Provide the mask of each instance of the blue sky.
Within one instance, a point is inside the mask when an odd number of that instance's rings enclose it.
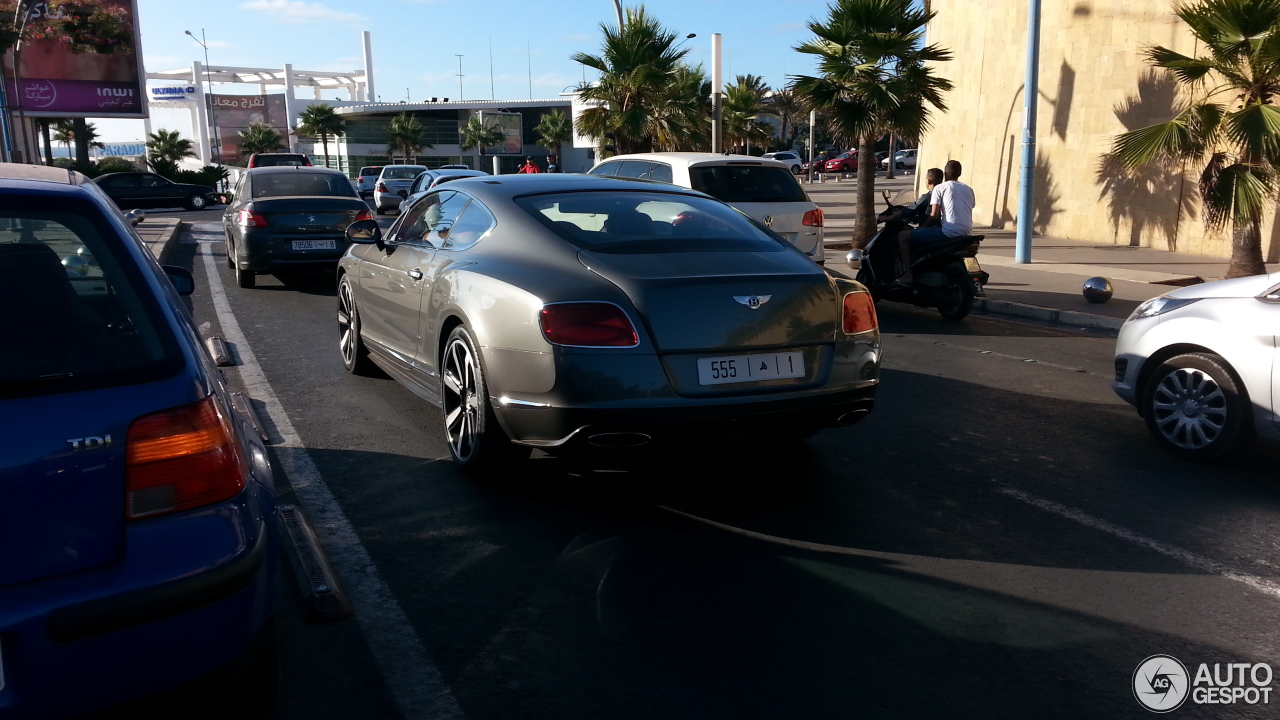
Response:
[[[497,99],[529,98],[531,74],[533,98],[550,98],[583,79],[583,68],[568,58],[577,51],[595,53],[600,46],[600,22],[617,22],[612,0],[560,0],[556,2],[444,0],[139,0],[144,61],[149,72],[190,66],[191,60],[203,60],[203,49],[183,33],[206,31],[210,64],[277,68],[291,62],[295,69],[345,71],[362,67],[360,31],[372,32],[376,90],[384,102],[458,96],[458,54],[463,54],[463,99],[490,99],[490,44],[492,40],[492,89]],[[788,75],[813,72],[813,61],[791,48],[809,37],[804,23],[826,15],[827,3],[820,0],[654,0],[644,3],[649,12],[679,35],[698,34],[684,44],[693,63],[703,63],[709,72],[711,34],[723,34],[723,69],[726,80],[747,72],[765,77],[771,85],[782,85]],[[105,142],[142,139],[142,121],[98,120],[97,124]],[[219,86],[218,92],[256,92],[256,87]],[[154,116],[155,126],[173,125],[171,112]]]

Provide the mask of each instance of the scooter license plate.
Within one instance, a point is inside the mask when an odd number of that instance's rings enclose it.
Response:
[[[965,257],[964,260],[966,268],[969,272],[979,272],[982,270],[980,265],[976,258],[970,257]]]

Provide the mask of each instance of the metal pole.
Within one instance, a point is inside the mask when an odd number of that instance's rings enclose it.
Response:
[[[459,62],[459,70],[458,74],[459,80],[459,96],[458,101],[463,102],[463,78],[464,76],[462,72],[462,58],[465,56],[461,54],[455,54]]]
[[[815,150],[814,146],[815,138],[816,110],[811,110],[809,118],[809,141],[808,145],[809,153],[809,175],[808,179],[811,184],[814,179],[814,166]]]
[[[721,118],[722,96],[721,51],[721,33],[713,33],[712,39],[712,153],[722,153]]]
[[[204,68],[208,90],[210,106],[210,117],[213,133],[213,153],[216,166],[221,166],[221,141],[219,128],[216,115],[216,103],[213,97],[212,88],[212,80],[205,31],[202,27],[201,39],[205,57],[205,64]]]
[[[1024,118],[1019,201],[1016,242],[1015,261],[1022,264],[1031,263],[1032,225],[1034,210],[1034,179],[1038,90],[1038,73],[1040,18],[1040,0],[1029,0],[1028,9],[1027,54],[1024,93]]]

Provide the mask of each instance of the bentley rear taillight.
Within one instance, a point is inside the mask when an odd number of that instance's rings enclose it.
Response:
[[[246,483],[247,469],[235,437],[231,420],[222,410],[214,395],[195,403],[143,416],[133,422],[128,431],[126,449],[126,518],[131,520],[190,509],[224,501],[240,493]]]
[[[638,345],[638,335],[626,313],[619,307],[611,303],[595,302],[572,302],[547,305],[540,312],[540,325],[545,338],[550,342],[557,345],[585,347],[633,347]]]
[[[844,333],[850,335],[875,330],[878,326],[878,320],[872,296],[866,292],[853,292],[845,295],[843,300],[842,323],[842,329]]]

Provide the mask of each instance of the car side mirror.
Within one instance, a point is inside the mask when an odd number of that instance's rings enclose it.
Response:
[[[184,296],[190,295],[194,292],[195,286],[195,282],[191,272],[182,267],[165,265],[162,268],[172,285],[179,295]]]
[[[381,243],[383,239],[381,229],[375,220],[369,219],[353,221],[347,228],[345,232],[346,237],[350,242],[358,244],[372,244]]]

